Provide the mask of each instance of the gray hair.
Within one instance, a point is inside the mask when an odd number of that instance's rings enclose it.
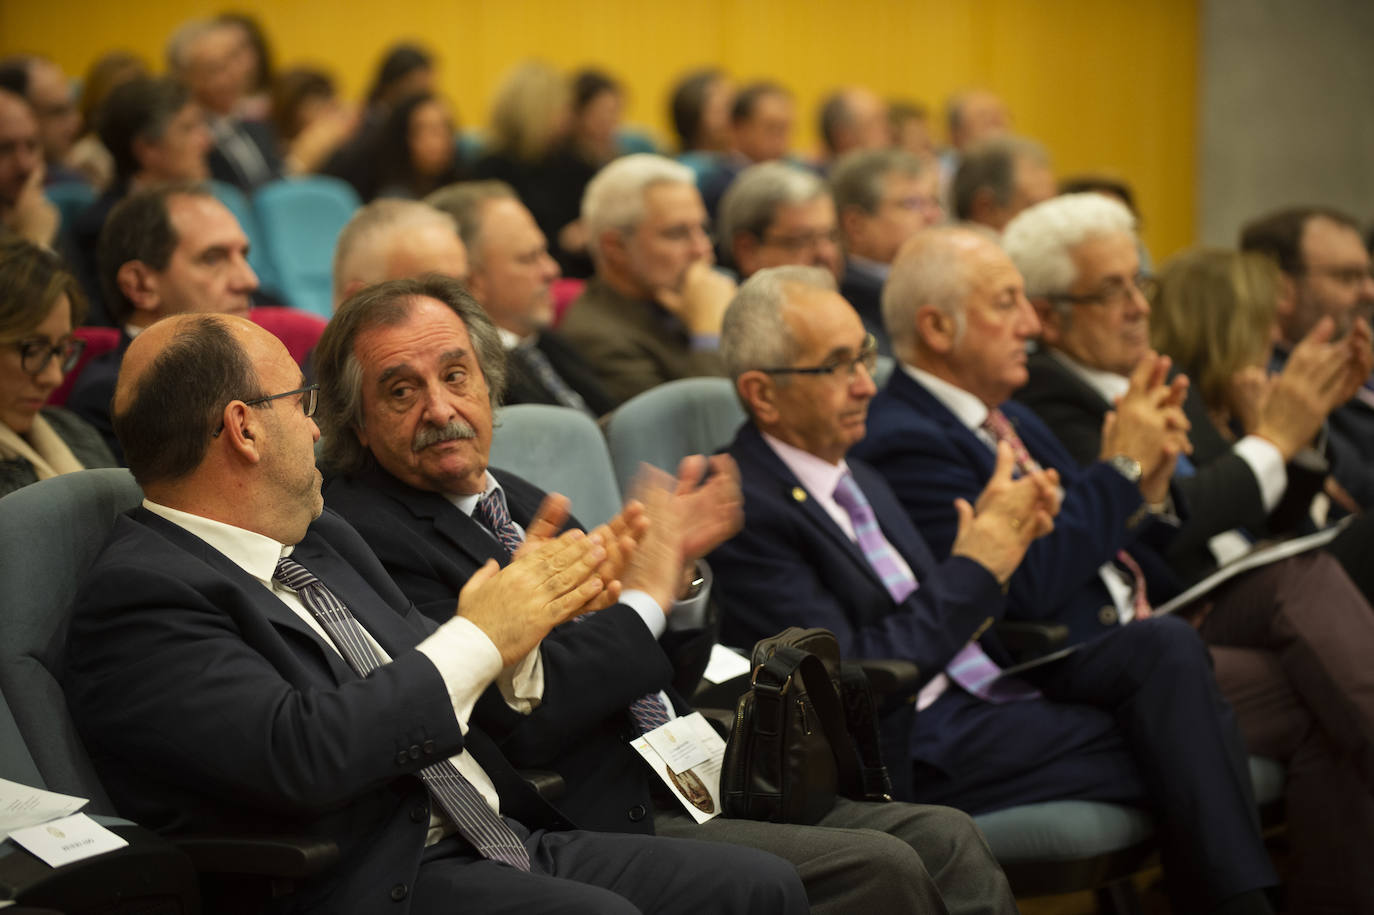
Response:
[[[953,179],[951,193],[956,217],[961,220],[970,220],[975,199],[979,191],[986,189],[991,190],[999,206],[1007,206],[1011,202],[1015,186],[1015,166],[1020,159],[1049,167],[1049,157],[1044,147],[1037,142],[1021,137],[1005,136],[987,140],[965,154]]]
[[[719,349],[728,375],[735,379],[746,371],[786,365],[795,357],[796,344],[781,314],[786,302],[786,286],[798,286],[830,292],[837,290],[834,276],[829,270],[817,267],[781,266],[757,271],[739,287],[723,318]],[[787,376],[779,376],[780,383],[785,383]]]
[[[368,285],[384,280],[385,261],[394,243],[402,241],[401,232],[429,225],[437,225],[457,234],[457,228],[451,216],[427,204],[412,200],[385,198],[374,201],[358,209],[340,233],[336,245],[333,266],[333,284],[336,301],[351,281],[360,280]]]
[[[372,328],[401,325],[408,319],[417,299],[432,298],[451,308],[465,324],[479,367],[488,385],[491,410],[498,408],[506,381],[506,355],[497,330],[478,303],[458,280],[431,274],[415,278],[394,280],[365,288],[345,301],[330,320],[315,350],[314,364],[320,387],[317,422],[321,430],[320,464],[331,473],[352,474],[368,468],[373,460],[370,451],[361,444],[356,431],[363,427],[363,369],[354,352],[357,336]]]
[[[921,307],[931,305],[955,321],[955,340],[961,338],[966,328],[964,304],[974,279],[972,271],[957,249],[973,240],[998,245],[997,234],[983,227],[945,226],[923,230],[906,243],[895,258],[882,295],[882,311],[884,326],[896,352],[909,361],[917,342],[916,315]]]
[[[1087,240],[1108,235],[1126,234],[1134,237],[1135,219],[1126,206],[1113,198],[1093,191],[1056,197],[1027,208],[1012,219],[1003,231],[1002,246],[1024,278],[1028,296],[1035,297],[1067,292],[1079,277],[1070,253],[1073,248]]]
[[[599,171],[586,188],[581,205],[581,216],[589,237],[589,247],[594,261],[600,258],[601,237],[606,231],[632,232],[643,219],[646,207],[645,194],[651,186],[668,183],[695,186],[694,172],[688,167],[656,154],[638,153],[615,159]]]
[[[825,183],[811,171],[779,160],[750,166],[739,174],[721,199],[718,212],[718,243],[728,252],[737,236],[742,232],[761,240],[771,225],[780,206],[809,202],[828,193]]]
[[[190,61],[190,54],[193,47],[200,39],[221,29],[225,29],[230,27],[227,23],[214,19],[194,19],[183,23],[177,27],[168,40],[165,49],[166,60],[169,72],[178,78],[183,78]]]
[[[849,207],[856,207],[869,214],[875,213],[879,207],[884,189],[883,185],[887,176],[894,173],[907,177],[917,177],[923,173],[924,167],[920,159],[904,150],[871,150],[852,152],[840,158],[831,172],[829,180],[837,211],[842,213]]]
[[[494,200],[511,199],[519,201],[519,196],[512,186],[503,181],[491,179],[487,180],[458,182],[439,189],[424,198],[424,202],[450,216],[456,224],[458,233],[466,248],[470,267],[479,265],[481,260],[481,247],[478,243],[482,229],[482,213],[486,203]]]

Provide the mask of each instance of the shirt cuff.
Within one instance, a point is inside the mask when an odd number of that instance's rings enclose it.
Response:
[[[502,670],[501,654],[487,635],[475,624],[463,617],[456,616],[443,624],[433,633],[417,645],[417,649],[428,657],[438,670],[448,692],[460,728],[465,735],[473,708],[484,690]]]
[[[544,687],[542,664],[542,654],[537,646],[519,662],[502,670],[496,679],[496,683],[507,705],[522,715],[529,714],[542,703],[542,691]]]
[[[642,619],[656,641],[661,636],[666,628],[667,617],[658,603],[647,592],[637,589],[628,589],[621,594],[620,602],[634,610]]]
[[[1258,484],[1265,513],[1271,513],[1279,503],[1287,484],[1286,469],[1282,454],[1274,444],[1258,436],[1248,434],[1233,446],[1233,451],[1245,461],[1254,475]]]
[[[702,579],[702,585],[695,595],[675,602],[666,620],[667,629],[679,631],[705,628],[707,624],[710,593],[713,582],[713,573],[708,563],[704,560],[697,560],[695,564],[695,574]]]

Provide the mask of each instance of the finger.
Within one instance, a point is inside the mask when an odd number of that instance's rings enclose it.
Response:
[[[530,522],[526,526],[526,540],[546,540],[556,537],[569,518],[570,512],[570,500],[558,493],[550,493],[544,499]]]
[[[571,567],[581,561],[589,553],[596,551],[600,557],[604,558],[601,535],[597,534],[590,535],[578,530],[569,530],[557,538],[542,545],[527,557],[539,568],[557,572]]]
[[[1137,363],[1130,376],[1127,397],[1132,393],[1142,393],[1154,386],[1151,381],[1158,359],[1157,354],[1152,350],[1146,352]]]
[[[553,619],[555,625],[587,612],[603,609],[612,604],[596,601],[597,595],[602,593],[605,586],[599,577],[593,576],[582,581],[574,588],[553,598],[545,607]]]
[[[974,518],[974,511],[972,505],[966,500],[962,498],[958,498],[954,501],[954,505],[957,515],[957,527],[956,540],[961,536],[973,522]]]
[[[546,572],[545,585],[546,589],[555,594],[562,594],[575,589],[589,577],[601,578],[595,573],[606,557],[606,551],[597,536],[590,536],[580,542],[573,544],[555,558],[561,560],[570,560],[566,565],[546,567],[552,570],[550,574]]]
[[[496,559],[489,559],[469,577],[467,581],[460,590],[459,599],[459,606],[464,602],[465,597],[469,597],[495,576],[502,569]]]
[[[1155,357],[1155,363],[1150,378],[1150,387],[1153,389],[1164,385],[1171,363],[1171,359],[1167,356],[1163,356],[1156,353],[1152,353]]]
[[[695,454],[684,457],[678,465],[676,493],[682,495],[692,492],[702,486],[707,467],[707,460],[703,455]]]
[[[1005,483],[1011,480],[1015,464],[1015,457],[1011,445],[1005,441],[999,441],[997,447],[996,461],[993,473],[984,491],[999,483]]]
[[[1171,396],[1168,402],[1173,406],[1181,407],[1185,401],[1190,384],[1189,378],[1183,374],[1179,374],[1170,382]]]

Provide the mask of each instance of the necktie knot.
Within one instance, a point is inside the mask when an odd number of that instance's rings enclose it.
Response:
[[[273,577],[293,590],[298,591],[319,583],[319,579],[307,569],[289,557],[283,557],[278,561]]]
[[[490,531],[513,557],[523,542],[523,537],[511,518],[502,494],[499,490],[494,490],[481,497],[474,510],[474,516]]]
[[[1015,468],[1018,474],[1025,474],[1042,469],[1037,461],[1033,458],[1017,433],[1011,420],[998,408],[992,408],[980,426],[997,442],[1005,442],[1011,447],[1015,463]]]

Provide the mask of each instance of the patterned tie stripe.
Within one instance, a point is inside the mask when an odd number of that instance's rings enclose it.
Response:
[[[521,532],[512,521],[500,491],[494,490],[480,499],[473,513],[476,517],[502,544],[512,557],[523,542]],[[670,719],[666,706],[658,693],[650,693],[634,701],[629,708],[630,714],[642,733],[666,724]],[[574,622],[580,622],[584,617],[574,617]]]
[[[895,551],[882,532],[870,504],[851,474],[846,471],[837,485],[833,498],[850,516],[861,551],[897,603],[901,603],[919,586],[904,564],[899,562]],[[944,671],[951,680],[972,694],[990,702],[998,703],[1039,697],[1039,693],[1030,686],[1012,678],[999,679],[1001,671],[976,642],[970,641],[952,660]]]
[[[485,857],[526,871],[530,869],[528,854],[519,838],[486,802],[478,791],[457,769],[449,759],[424,767],[419,773],[430,793],[465,838]],[[362,678],[381,666],[382,662],[360,624],[347,608],[314,574],[290,558],[282,558],[278,563],[274,578],[293,590],[326,632],[349,664]]]
[[[533,344],[519,346],[514,352],[518,358],[522,358],[536,377],[561,405],[576,409],[594,417],[594,415],[583,399],[557,372],[545,354]]]

